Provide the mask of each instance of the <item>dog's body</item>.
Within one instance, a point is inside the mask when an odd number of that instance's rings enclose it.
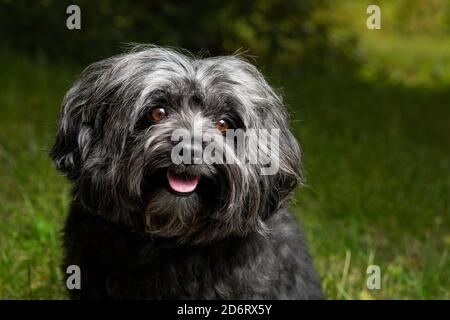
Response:
[[[148,47],[93,64],[86,69],[64,99],[57,139],[51,154],[57,166],[74,184],[73,201],[64,231],[64,272],[68,265],[77,265],[81,268],[82,289],[70,291],[73,298],[160,299],[312,299],[323,298],[306,246],[295,220],[286,209],[290,195],[300,180],[300,150],[288,127],[288,116],[281,99],[252,65],[236,57],[197,59],[167,49]],[[172,153],[174,146],[173,133],[181,127],[194,132],[197,124],[209,129],[207,138],[216,141],[219,150],[229,159],[237,159],[237,150],[225,136],[229,129],[241,130],[275,128],[280,131],[279,155],[276,159],[279,170],[267,176],[260,159],[255,163],[174,162]],[[249,135],[250,154],[254,155],[259,142]],[[190,143],[184,154],[195,154],[195,147]]]
[[[267,222],[272,231],[268,237],[253,233],[243,237],[231,237],[211,243],[196,245],[180,245],[164,239],[152,239],[148,236],[134,234],[101,218],[83,210],[79,205],[73,204],[65,230],[64,245],[66,249],[65,266],[73,264],[80,266],[82,273],[82,290],[70,290],[71,298],[96,299],[112,298],[117,299],[314,299],[322,299],[322,294],[309,258],[305,244],[298,231],[297,223],[286,210],[282,209]]]

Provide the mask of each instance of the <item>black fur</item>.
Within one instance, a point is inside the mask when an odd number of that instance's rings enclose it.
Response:
[[[286,208],[291,193],[301,180],[299,147],[288,127],[288,115],[281,99],[252,65],[237,57],[197,59],[172,50],[154,47],[143,47],[126,54],[101,61],[88,67],[64,99],[56,142],[51,152],[56,165],[74,184],[73,200],[64,230],[64,273],[68,264],[81,267],[82,289],[69,291],[72,298],[107,299],[322,299],[322,292],[297,223]],[[214,128],[214,122],[224,113],[233,116],[241,129],[275,128],[280,130],[279,170],[273,175],[262,175],[262,164],[226,164],[174,165],[169,155],[173,145],[169,135],[179,127],[191,128],[193,122],[202,122],[205,126]],[[201,176],[198,189],[188,196],[181,196],[168,191],[163,173],[170,169],[188,175]],[[146,115],[152,106],[164,105],[171,115],[166,120],[153,124],[146,123]],[[233,157],[233,152],[226,148],[226,142],[221,136],[222,146]]]
[[[216,299],[323,299],[322,293],[309,257],[304,240],[298,230],[297,223],[284,208],[269,219],[268,224],[271,229],[270,236],[266,238],[254,232],[244,237],[233,236],[211,243],[192,245],[180,245],[170,240],[161,238],[151,239],[149,235],[132,233],[126,227],[115,225],[103,218],[85,211],[79,204],[73,203],[65,229],[64,245],[67,253],[64,266],[72,264],[79,265],[82,271],[82,290],[70,290],[71,297],[78,299]]]

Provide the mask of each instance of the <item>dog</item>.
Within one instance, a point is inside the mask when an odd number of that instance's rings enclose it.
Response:
[[[78,266],[81,273],[81,288],[68,291],[72,299],[323,299],[323,294],[298,223],[288,210],[288,203],[293,191],[302,182],[300,148],[289,128],[289,116],[281,96],[274,91],[256,67],[238,55],[201,58],[179,50],[152,46],[138,46],[125,53],[92,64],[85,69],[63,99],[56,140],[49,152],[56,166],[73,184],[73,196],[63,233],[63,274],[70,265]],[[276,173],[265,174],[260,160],[250,163],[207,163],[174,163],[173,150],[179,144],[172,138],[175,130],[184,129],[191,132],[198,123],[207,130],[220,150],[230,159],[236,158],[236,150],[224,136],[228,130],[277,129],[280,134]],[[178,156],[194,155],[206,146],[202,140],[199,147],[187,142]],[[261,144],[251,136],[245,141],[253,149]]]

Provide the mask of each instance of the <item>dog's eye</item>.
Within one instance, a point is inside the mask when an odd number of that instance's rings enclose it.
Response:
[[[167,116],[165,108],[161,107],[155,107],[151,109],[149,114],[149,118],[151,122],[156,123],[162,120]]]
[[[215,127],[223,134],[227,133],[226,132],[226,130],[230,129],[231,125],[229,121],[227,119],[223,118],[221,118],[221,119],[217,121]]]

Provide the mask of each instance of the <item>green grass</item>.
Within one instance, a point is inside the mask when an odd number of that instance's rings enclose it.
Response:
[[[286,99],[292,112],[294,130],[302,145],[307,186],[297,191],[292,207],[306,229],[311,251],[328,299],[407,298],[427,299],[450,298],[450,214],[449,210],[450,188],[450,118],[448,78],[450,71],[445,68],[440,78],[430,78],[435,60],[450,61],[446,47],[434,42],[435,53],[425,50],[427,67],[406,72],[407,68],[414,65],[419,54],[400,62],[395,57],[406,56],[415,46],[411,44],[405,48],[398,44],[403,39],[392,37],[390,41],[397,44],[388,50],[367,38],[362,39],[363,49],[373,44],[376,50],[370,50],[359,76],[314,76],[273,79],[285,88]],[[66,298],[58,266],[61,258],[60,233],[68,206],[70,186],[53,168],[46,152],[53,139],[61,99],[80,68],[53,64],[47,61],[8,56],[1,58],[0,106],[0,298]],[[379,265],[382,273],[382,290],[366,290],[366,269],[369,264]],[[371,57],[380,57],[382,62],[373,69]],[[392,66],[401,71],[394,76]],[[378,72],[363,72],[372,69]]]
[[[366,83],[350,78],[343,77],[332,79],[308,79],[286,90],[291,96],[296,89],[298,95],[288,97],[292,108],[296,110],[295,119],[302,119],[294,126],[302,144],[308,186],[298,191],[294,208],[307,230],[312,251],[328,297],[344,299],[351,298],[413,298],[417,299],[450,298],[450,261],[448,256],[450,249],[450,217],[449,213],[450,179],[450,147],[448,139],[450,135],[450,108],[444,103],[450,99],[450,90],[444,88],[435,90],[397,86],[380,86],[375,83]],[[366,269],[369,264],[379,265],[382,273],[382,289],[377,291],[366,290]]]
[[[0,298],[61,298],[65,296],[60,281],[59,267],[60,259],[60,231],[68,203],[69,189],[63,178],[58,175],[48,158],[46,151],[51,144],[61,99],[64,92],[68,87],[73,76],[71,72],[60,67],[53,67],[50,63],[32,61],[27,59],[13,60],[13,56],[7,56],[2,61],[3,76],[0,81],[2,88],[0,96],[0,254]]]

